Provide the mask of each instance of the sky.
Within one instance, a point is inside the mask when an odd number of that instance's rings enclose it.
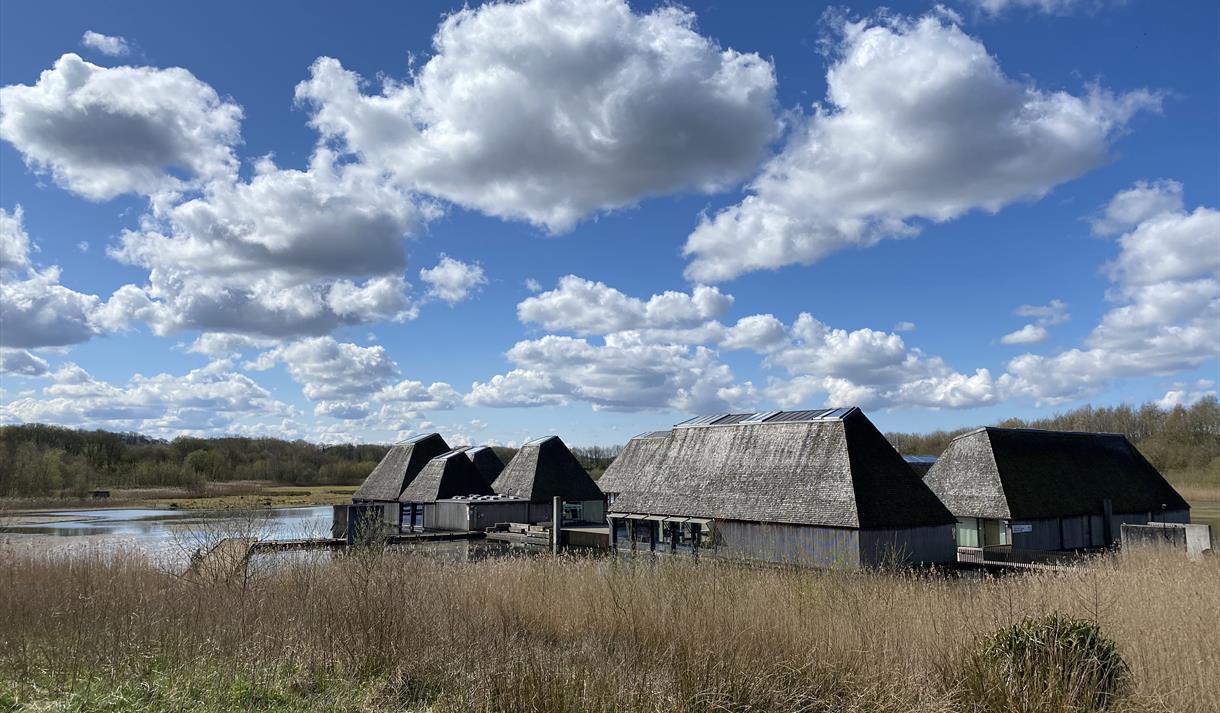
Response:
[[[514,3],[45,3],[16,1],[0,4],[0,420],[139,432],[158,437],[234,434],[327,442],[386,442],[437,429],[452,443],[514,444],[556,432],[572,445],[611,445],[699,414],[858,405],[884,430],[923,431],[1042,416],[1087,403],[1189,404],[1216,391],[1220,373],[1220,5],[1213,2],[1070,0],[958,0],[944,4],[656,3],[613,0],[530,0]]]

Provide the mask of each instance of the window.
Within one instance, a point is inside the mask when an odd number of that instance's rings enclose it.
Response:
[[[970,547],[975,548],[979,547],[979,533],[978,522],[976,518],[959,518],[956,527],[956,539],[958,547]]]
[[[583,519],[583,502],[567,503],[566,501],[563,505],[563,511],[562,516],[564,522],[579,521]]]

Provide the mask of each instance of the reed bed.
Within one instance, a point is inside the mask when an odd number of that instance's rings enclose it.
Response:
[[[1065,572],[989,578],[956,578],[926,571],[827,572],[673,560],[641,562],[574,557],[504,558],[458,563],[418,554],[362,550],[326,561],[297,561],[226,583],[192,583],[135,554],[42,557],[0,552],[0,709],[54,710],[697,711],[919,711],[1064,710],[1053,691],[1001,687],[978,654],[984,636],[1028,617],[1053,613],[1094,621],[1114,640],[1131,673],[1131,692],[1109,705],[1116,711],[1214,711],[1220,709],[1220,561],[1189,563],[1174,558],[1100,559]]]

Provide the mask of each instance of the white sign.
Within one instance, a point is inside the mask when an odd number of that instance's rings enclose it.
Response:
[[[1033,527],[1032,524],[1013,524],[1011,529],[1013,534],[1028,533],[1032,532]]]

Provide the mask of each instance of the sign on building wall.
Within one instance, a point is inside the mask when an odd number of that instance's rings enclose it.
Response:
[[[1012,525],[1011,529],[1013,534],[1030,533],[1033,529],[1033,525],[1029,523],[1017,523]]]

